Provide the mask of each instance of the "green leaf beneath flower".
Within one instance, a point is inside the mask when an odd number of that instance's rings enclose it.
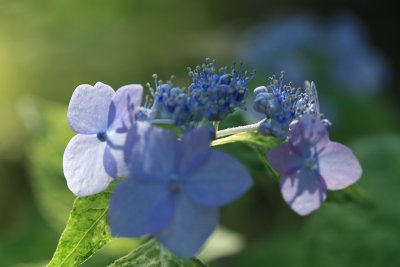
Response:
[[[113,186],[112,184],[106,191],[98,194],[86,197],[80,197],[75,200],[71,214],[66,227],[60,239],[59,243],[52,259],[48,265],[48,267],[59,266],[77,266],[85,261],[108,242],[111,238],[111,234],[107,224],[107,216],[109,200]]]
[[[215,140],[211,143],[211,146],[216,146],[234,143],[238,142],[243,143],[249,146],[255,152],[257,156],[266,167],[267,176],[272,177],[277,180],[279,179],[279,175],[270,165],[266,158],[266,153],[270,150],[281,143],[275,138],[271,136],[265,136],[261,135],[257,132],[243,132],[226,137]]]
[[[188,267],[208,267],[198,259],[192,259],[188,260],[179,257],[162,248],[155,240],[150,240],[129,254],[117,260],[108,267],[112,267],[152,267],[179,267],[183,266]]]

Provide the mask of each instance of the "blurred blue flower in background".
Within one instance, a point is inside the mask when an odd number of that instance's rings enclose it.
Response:
[[[313,15],[306,13],[278,18],[267,22],[259,26],[248,33],[245,41],[241,48],[241,55],[259,69],[274,73],[284,70],[289,81],[300,84],[309,77],[324,77],[324,82],[319,81],[323,87],[328,84],[347,92],[359,96],[375,94],[384,88],[390,80],[390,69],[385,58],[372,44],[362,22],[351,14],[343,11],[327,21],[322,21]]]

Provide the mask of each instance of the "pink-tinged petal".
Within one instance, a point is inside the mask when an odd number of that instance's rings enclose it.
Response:
[[[112,97],[115,93],[113,89],[109,86],[101,83],[96,83],[95,86],[87,85],[79,85],[75,90],[71,98],[68,109],[67,119],[71,127],[75,132],[83,134],[96,134],[101,131],[106,131],[108,124],[108,115]]]
[[[103,165],[103,158],[106,146],[106,142],[100,142],[95,135],[81,135],[79,134],[73,137],[67,146],[63,158],[63,168],[68,187],[76,196],[85,196],[95,194],[105,190],[113,179],[106,172]]]
[[[139,182],[134,179],[125,179],[114,188],[110,201],[109,216],[109,220],[111,231],[113,236],[132,237],[137,237],[154,234],[158,232],[167,226],[171,222],[174,210],[174,202],[166,184],[155,182]]]
[[[182,140],[179,144],[179,148],[180,150],[179,155],[180,159],[178,159],[179,165],[180,173],[184,175],[194,172],[207,160],[211,153],[210,142],[211,142],[210,137],[209,130],[205,128],[193,130],[184,134]]]
[[[288,144],[282,144],[270,150],[267,155],[267,158],[272,167],[282,175],[288,175],[295,172],[303,166],[302,161],[301,155],[298,155],[294,149]]]
[[[323,151],[319,154],[319,170],[321,175],[325,181],[329,190],[339,190],[344,188],[354,183],[361,177],[362,171],[361,166],[359,162],[355,156],[349,148],[339,143],[334,142],[330,142]]]
[[[183,194],[175,195],[175,211],[172,219],[165,229],[156,234],[155,237],[162,245],[176,254],[182,257],[189,258],[193,257],[201,248],[207,239],[212,233],[217,225],[219,216],[217,208],[207,207],[197,204]]]
[[[188,195],[196,202],[208,206],[217,207],[231,202],[239,197],[251,187],[252,181],[250,176],[243,164],[228,154],[218,151],[213,151],[206,163],[201,166],[194,172],[184,178],[183,183],[184,183],[183,190]]]
[[[291,208],[298,214],[303,216],[308,214],[319,208],[321,204],[325,201],[326,197],[326,193],[327,189],[325,184],[321,177],[319,177],[317,173],[301,169],[296,173],[283,177],[281,181],[281,192],[284,199]]]
[[[170,179],[169,175],[173,174],[175,170],[177,138],[175,134],[165,129],[153,126],[151,124],[144,122],[137,122],[129,130],[124,148],[124,158],[130,172],[130,176],[136,176],[140,177],[147,174],[164,179]]]
[[[138,84],[133,84],[124,86],[117,90],[111,101],[108,118],[109,132],[114,131],[119,133],[123,133],[127,132],[130,127],[135,121],[135,115],[141,103],[143,91],[143,87]]]
[[[293,147],[297,148],[298,152],[304,156],[308,155],[311,146],[315,147],[316,151],[320,151],[328,144],[329,140],[329,136],[326,127],[319,119],[312,115],[303,115],[297,122],[290,126],[289,142]]]

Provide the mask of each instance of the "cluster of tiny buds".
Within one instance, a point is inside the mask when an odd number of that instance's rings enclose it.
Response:
[[[268,86],[261,86],[255,89],[254,92],[256,96],[253,106],[256,111],[265,115],[266,117],[264,122],[259,125],[259,132],[264,135],[272,135],[282,141],[286,139],[288,135],[289,127],[290,123],[297,120],[301,116],[305,114],[313,114],[320,118],[325,125],[329,126],[330,122],[322,117],[319,110],[318,97],[315,83],[306,81],[304,88],[295,88],[292,83],[285,85],[283,82],[283,71],[280,78],[270,77]]]
[[[137,116],[140,120],[158,121],[161,119],[168,120],[173,124],[183,130],[205,126],[213,125],[217,122],[223,120],[237,108],[245,109],[245,99],[249,90],[246,86],[254,77],[254,73],[250,73],[243,69],[243,65],[233,64],[229,73],[226,67],[221,67],[217,73],[214,61],[207,58],[203,64],[192,69],[188,67],[188,75],[191,80],[187,90],[173,85],[173,76],[165,83],[158,79],[158,75],[153,75],[154,83],[154,88],[147,84],[150,95],[146,97],[145,104],[140,110]]]

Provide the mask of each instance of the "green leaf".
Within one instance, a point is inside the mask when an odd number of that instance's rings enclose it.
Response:
[[[108,267],[141,267],[182,267],[180,266],[189,267],[208,267],[198,259],[193,259],[187,260],[179,257],[162,248],[155,240],[150,240],[129,254],[117,260]]]
[[[273,137],[271,136],[264,136],[260,134],[257,132],[244,132],[236,134],[214,140],[211,145],[214,146],[222,145],[235,142],[241,142],[250,143],[259,146],[266,147],[275,146],[280,143]]]
[[[77,198],[74,203],[72,211],[66,227],[60,239],[59,243],[52,259],[48,265],[48,267],[59,266],[76,266],[84,262],[98,250],[104,246],[111,238],[111,234],[107,224],[107,213],[109,204],[109,200],[113,186],[112,184],[107,190],[101,193],[87,197]]]
[[[328,202],[345,203],[351,202],[356,203],[365,208],[373,208],[374,206],[373,202],[369,197],[362,187],[361,187],[357,184],[355,184],[343,190],[329,192],[327,200]]]
[[[218,139],[213,141],[211,145],[216,146],[234,143],[238,142],[243,143],[247,145],[253,149],[257,156],[266,167],[266,172],[268,177],[272,177],[277,180],[279,179],[279,175],[270,165],[266,158],[266,153],[274,147],[281,143],[277,139],[271,136],[265,136],[261,135],[257,132],[243,132],[226,137]]]

